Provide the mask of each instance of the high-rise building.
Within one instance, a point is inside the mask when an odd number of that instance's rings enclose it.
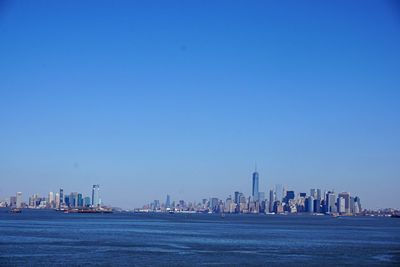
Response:
[[[224,212],[228,213],[232,213],[236,211],[235,210],[236,205],[233,201],[230,195],[226,200],[225,202],[224,211]]]
[[[64,198],[65,201],[64,202],[67,207],[70,207],[71,203],[70,202],[70,198],[67,194]]]
[[[346,192],[343,192],[338,194],[338,198],[343,198],[345,202],[345,210],[340,212],[345,213],[350,213],[350,193]]]
[[[312,196],[315,200],[317,197],[317,193],[316,189],[310,189],[310,196]]]
[[[56,208],[60,208],[60,194],[57,192],[55,195],[55,206]]]
[[[83,207],[83,197],[81,193],[78,193],[77,198],[77,206],[79,207]]]
[[[64,200],[64,192],[62,188],[61,187],[59,191],[60,199],[60,206],[61,206],[65,203]]]
[[[48,205],[49,207],[53,207],[54,205],[54,197],[53,192],[49,192],[48,197]]]
[[[355,197],[354,200],[354,213],[357,214],[363,211],[362,210],[360,199],[359,197]]]
[[[234,193],[234,200],[233,200],[235,204],[235,211],[236,213],[240,213],[240,199],[242,195],[243,194],[237,191],[235,192]]]
[[[208,202],[207,199],[203,198],[205,199],[202,199],[202,206],[204,209],[208,208],[209,204],[209,200]],[[174,207],[173,202],[171,206]]]
[[[281,202],[279,201],[275,201],[274,204],[273,210],[276,214],[283,213],[283,207]]]
[[[259,173],[255,170],[252,175],[252,197],[254,201],[256,201],[258,200],[259,186]]]
[[[350,197],[350,213],[353,213],[351,214],[355,213],[354,210],[355,210],[355,206],[354,197]]]
[[[16,208],[22,208],[22,192],[17,192],[16,195]]]
[[[69,199],[70,203],[70,206],[73,207],[78,207],[78,193],[76,192],[71,192],[70,195]]]
[[[217,212],[219,208],[219,202],[218,198],[211,198],[210,203],[210,207],[213,212]]]
[[[314,208],[314,212],[316,213],[320,213],[321,211],[321,200],[317,198],[318,199],[314,199],[314,206],[313,204]]]
[[[171,205],[170,200],[170,195],[167,194],[165,205],[165,208],[170,208]]]
[[[240,202],[239,205],[239,212],[244,212],[248,210],[248,206],[247,203],[248,205],[245,195],[242,193],[241,192],[239,199],[240,199],[239,202]]]
[[[274,204],[275,200],[275,195],[273,190],[270,190],[269,193],[269,212],[272,213],[273,211]]]
[[[30,197],[29,198],[29,207],[31,208],[35,208],[39,207],[42,201],[42,199],[38,194],[34,194]]]
[[[284,199],[284,202],[287,204],[290,202],[288,201],[295,198],[295,192],[293,191],[286,191],[286,195]]]
[[[10,199],[9,206],[12,207],[16,207],[16,196],[11,196]]]
[[[90,197],[85,197],[83,201],[83,206],[86,207],[90,207],[91,203],[91,201]]]
[[[286,196],[287,190],[286,186],[283,186],[282,189],[282,197],[284,198]]]
[[[98,185],[93,185],[92,190],[92,206],[94,207],[98,207],[100,203],[99,202],[99,185],[97,184]]]
[[[337,209],[338,213],[346,213],[345,202],[345,198],[341,197],[338,197],[337,202]]]
[[[160,201],[158,200],[154,200],[153,204],[154,210],[159,210],[160,208]]]
[[[310,213],[314,212],[314,197],[312,196],[310,196],[305,199],[305,211]]]
[[[235,204],[239,204],[240,202],[240,192],[236,191],[235,193],[234,191],[234,202]]]
[[[333,213],[337,212],[336,205],[336,196],[334,192],[328,191],[328,193],[326,195],[326,211],[324,212]]]

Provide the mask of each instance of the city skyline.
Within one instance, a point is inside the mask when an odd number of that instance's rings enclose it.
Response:
[[[247,198],[243,190],[235,191],[233,195],[229,195],[226,201],[227,204],[229,199],[234,199],[233,203],[238,206],[234,208],[234,212],[228,207],[228,213],[241,213],[242,206],[239,207],[239,199],[244,198],[249,210],[252,202],[261,211],[261,203],[263,206],[262,213],[272,212],[279,213],[284,211],[293,212],[289,207],[289,199],[293,199],[297,201],[300,198],[301,207],[295,204],[294,210],[306,210],[318,213],[322,212],[327,213],[342,213],[345,208],[340,205],[344,204],[346,208],[346,213],[350,213],[349,204],[351,198],[354,207],[354,202],[358,202],[358,210],[355,214],[362,212],[359,196],[354,196],[347,192],[338,192],[334,190],[321,190],[321,188],[310,188],[309,194],[304,191],[295,191],[290,187],[282,186],[282,184],[276,184],[274,188],[260,191],[259,184],[259,175],[256,165],[254,171],[251,176],[251,193]],[[43,197],[36,193],[30,196],[28,202],[25,202],[22,196],[22,192],[17,192],[15,196],[11,196],[8,200],[0,198],[0,206],[5,206],[21,208],[23,207],[38,208],[53,208],[57,209],[68,208],[99,208],[103,206],[100,196],[100,184],[93,184],[91,192],[91,197],[75,191],[67,195],[64,193],[64,189],[60,187],[59,192],[50,191],[47,198]],[[175,208],[175,202],[178,200],[173,200],[171,205],[171,196],[167,193],[165,202],[156,199],[150,206],[150,210],[164,209],[172,207]],[[213,205],[224,200],[217,197],[208,196],[210,200],[207,207],[214,211]],[[203,195],[202,201],[203,206],[199,206],[196,208],[205,208],[206,200]],[[195,200],[189,201],[190,205],[200,203]],[[282,203],[282,211],[278,211],[280,203],[274,203],[277,201]],[[125,209],[135,209],[138,207],[132,207],[126,208],[126,203],[124,204]],[[185,203],[185,200],[179,200],[179,203]],[[346,202],[341,203],[342,196]],[[393,206],[384,208],[395,208]],[[221,202],[223,206],[226,202]],[[243,212],[247,214],[253,212]],[[113,208],[122,208],[115,206]],[[318,200],[318,203],[313,203]],[[110,204],[105,206],[110,207]]]
[[[213,213],[246,213],[258,214],[262,213],[269,214],[307,213],[320,215],[324,214],[333,215],[344,215],[348,216],[364,214],[368,213],[368,209],[362,208],[360,197],[347,192],[336,192],[333,190],[325,190],[323,191],[319,188],[311,188],[308,193],[303,191],[296,194],[294,190],[289,189],[281,185],[275,185],[275,190],[271,189],[263,192],[259,188],[259,174],[256,165],[251,180],[251,194],[247,197],[241,190],[228,195],[225,200],[215,196],[210,196],[199,201],[186,201],[182,199],[171,202],[171,198],[168,193],[165,203],[157,199],[141,208],[135,210],[141,212],[190,212]],[[390,210],[389,207],[384,210]]]
[[[131,208],[126,210],[133,210],[137,212],[166,212],[170,213],[181,212],[207,213],[264,214],[290,214],[304,213],[320,215],[326,214],[335,216],[342,215],[348,216],[359,215],[369,215],[371,210],[362,207],[360,197],[347,192],[335,192],[334,190],[324,191],[319,188],[313,188],[306,192],[299,192],[296,194],[294,190],[281,185],[275,185],[275,190],[271,189],[263,192],[259,190],[259,175],[256,165],[251,180],[251,195],[247,197],[242,191],[236,191],[231,195],[227,196],[225,200],[215,196],[210,196],[199,201],[171,200],[171,196],[167,193],[165,203],[157,199],[149,204],[145,204],[142,208]],[[49,192],[48,197],[42,197],[37,194],[30,195],[28,203],[23,201],[22,192],[17,192],[15,196],[11,196],[9,201],[0,201],[0,207],[7,207],[13,210],[22,208],[39,209],[54,209],[68,213],[73,212],[91,213],[112,212],[112,210],[120,210],[120,207],[111,207],[102,203],[100,196],[100,185],[95,183],[92,187],[92,193],[90,197],[78,192],[64,193],[64,189],[61,187],[57,193]],[[390,211],[394,213],[394,209],[387,207],[384,212]]]
[[[271,186],[264,186],[260,187],[260,180],[263,185],[267,183],[264,179],[260,179],[260,175],[257,169],[257,164],[250,176],[251,185],[250,185],[248,190],[241,190],[245,195],[253,199],[257,200],[260,198],[260,194],[263,194],[264,200],[269,198],[270,191],[273,191],[276,199],[282,199],[286,196],[284,192],[295,189],[291,186],[283,183],[278,183]],[[303,192],[308,192],[308,190],[318,190],[316,188],[325,194],[328,192],[337,193],[350,191],[339,186],[335,187],[319,187],[315,185],[303,190],[296,189],[292,192],[297,192],[297,195]],[[99,197],[99,184],[93,184],[89,192],[80,194],[84,196],[88,196],[90,201],[90,206],[98,206],[101,201]],[[143,199],[132,205],[129,201],[125,202],[121,202],[119,206],[116,201],[112,199],[109,199],[106,204],[107,206],[125,209],[131,209],[139,207],[143,203]],[[171,195],[175,196],[174,201],[181,199],[189,199],[189,202],[197,203],[199,199],[203,199],[204,195],[197,197],[188,198],[182,193],[175,194],[167,193],[167,198],[171,200]],[[25,199],[22,191],[16,191],[13,196],[12,192],[9,196],[1,195],[0,193],[0,202],[7,202],[11,198],[18,199],[18,195],[22,195],[22,199],[18,200],[27,203]],[[48,194],[58,194],[62,200],[62,192],[64,192],[64,188],[70,188],[68,187],[61,187],[59,192],[53,191],[44,192],[42,189],[38,192],[30,193],[30,196],[45,196]],[[398,202],[393,202],[392,205],[385,206],[381,206],[374,204],[370,206],[363,204],[363,207],[367,209],[376,210],[389,208],[400,209],[396,206]],[[71,194],[79,194],[76,192],[86,192],[81,190],[75,191],[77,190],[70,189]],[[223,193],[212,194],[220,199],[222,197]],[[104,191],[105,195],[108,196],[107,191]],[[153,198],[159,200],[160,196]],[[231,194],[227,194],[226,196],[231,196]],[[354,193],[358,191],[351,191]],[[232,184],[230,187],[234,187]],[[233,192],[237,190],[237,187]]]
[[[271,186],[260,186],[260,180],[263,185],[268,184],[264,179],[260,179],[260,174],[257,169],[257,164],[250,176],[249,174],[251,184],[248,190],[241,190],[245,195],[255,200],[259,200],[261,193],[264,199],[268,199],[269,198],[270,191],[273,191],[276,199],[283,199],[286,191],[290,191],[294,189],[292,186],[282,183],[278,183]],[[350,191],[344,189],[343,186],[329,187],[321,187],[313,185],[306,189],[299,190],[299,189],[294,190],[298,195],[302,192],[308,192],[308,190],[320,190],[319,194],[324,193],[331,192],[336,194]],[[99,197],[99,184],[93,184],[91,188],[90,192],[79,194],[89,197],[90,202],[90,206],[98,206],[101,201]],[[118,205],[116,201],[111,199],[105,204],[109,207],[113,207],[125,209],[133,209],[138,207],[143,203],[143,199],[134,204],[128,204],[131,202],[122,202]],[[189,199],[189,202],[196,203],[199,199],[203,199],[204,195],[197,197],[188,198],[183,193],[174,194],[168,193],[166,195],[170,202],[172,194],[174,197],[174,201],[181,199]],[[392,205],[385,206],[381,206],[374,204],[370,206],[363,204],[364,208],[373,210],[386,209],[388,208],[399,209],[397,201],[390,204]],[[0,194],[0,202],[7,202],[11,198],[18,199],[18,195],[20,195],[19,203],[26,202],[23,195],[21,200],[22,191],[18,191],[13,195],[5,196]],[[53,191],[44,192],[42,189],[40,192],[31,193],[32,196],[45,196],[48,194],[57,194],[62,197],[62,192],[64,192],[64,187],[61,187],[59,192]],[[222,199],[223,192],[214,194],[218,199]],[[76,190],[70,189],[71,194],[78,194]],[[107,191],[104,191],[105,195],[108,196]],[[160,196],[153,198],[158,200]],[[229,186],[234,188],[234,184]],[[353,193],[357,193],[357,191],[352,191]],[[227,194],[226,196],[231,196],[231,194]],[[80,190],[79,190],[79,192],[85,192]],[[237,190],[237,187],[233,192]]]
[[[167,3],[163,1],[148,2],[125,1],[119,5],[106,1],[85,1],[79,4],[61,1],[30,2],[4,1],[0,4],[0,196],[9,197],[18,191],[45,194],[63,185],[68,192],[98,184],[107,189],[101,194],[115,206],[140,206],[144,200],[164,197],[165,192],[183,199],[200,199],[205,192],[223,197],[241,187],[250,195],[249,178],[256,160],[260,179],[259,188],[265,191],[276,184],[288,185],[302,192],[319,185],[329,189],[354,192],[363,197],[363,205],[372,208],[399,206],[397,197],[400,186],[400,104],[400,74],[400,31],[397,5],[390,1],[356,1],[333,3],[288,1],[284,3],[235,1]]]

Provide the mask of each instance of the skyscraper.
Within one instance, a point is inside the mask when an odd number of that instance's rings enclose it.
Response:
[[[54,205],[54,197],[53,192],[49,192],[48,197],[48,205],[49,207],[53,207]]]
[[[287,190],[286,186],[283,186],[282,191],[282,197],[284,198],[287,194]]]
[[[67,194],[64,198],[65,202],[65,205],[68,207],[70,207],[70,199],[68,195]]]
[[[275,199],[275,195],[273,190],[270,190],[269,193],[269,212],[272,213],[273,211],[274,203]]]
[[[153,204],[154,210],[159,210],[160,208],[160,201],[158,200],[154,200]]]
[[[17,192],[16,195],[16,208],[22,208],[22,192]]]
[[[10,207],[11,207],[15,208],[16,206],[16,196],[11,196],[10,199],[9,203]]]
[[[340,196],[339,196],[337,200],[337,209],[338,213],[344,213],[346,212],[345,203],[345,198]]]
[[[60,194],[57,192],[55,195],[55,206],[56,208],[60,208]]]
[[[92,190],[92,206],[94,207],[98,207],[99,205],[99,185],[97,184],[98,185],[93,185]]]
[[[240,193],[239,200],[240,198],[239,203],[240,201],[239,208],[239,212],[243,212],[248,209],[247,202],[246,198],[243,193]]]
[[[311,196],[315,199],[317,199],[317,190],[315,189],[310,189],[310,196]]]
[[[165,208],[170,208],[170,195],[167,195],[165,204]]]
[[[258,200],[259,186],[259,174],[256,169],[255,170],[252,175],[252,196],[254,201]]]
[[[235,204],[239,204],[240,200],[240,192],[236,191],[234,193],[234,202]]]
[[[91,203],[91,201],[90,197],[86,197],[83,199],[83,203],[84,207],[90,207]]]
[[[313,204],[314,208],[314,212],[319,213],[321,212],[320,205],[321,207],[321,200],[317,198],[317,199],[314,200],[314,206]]]
[[[355,214],[362,212],[362,209],[360,199],[359,197],[355,197],[354,200],[354,205],[355,205],[354,209],[354,213],[357,213]]]
[[[78,193],[76,192],[71,192],[69,198],[70,206],[73,207],[78,207]]]
[[[344,200],[345,206],[344,211],[342,211],[340,212],[350,213],[350,193],[346,192],[343,192],[338,194],[338,199],[341,198],[345,199]]]
[[[214,212],[217,212],[218,210],[218,205],[219,201],[218,198],[211,198],[210,203],[211,210]]]
[[[61,207],[64,203],[64,193],[62,188],[61,187],[59,192],[60,200],[60,205]]]
[[[312,213],[313,211],[314,213],[314,197],[312,196],[310,196],[305,199],[305,208],[306,212]]]
[[[78,193],[77,198],[77,206],[79,207],[83,207],[83,197],[81,193]]]
[[[286,195],[283,202],[287,204],[290,202],[288,201],[295,198],[295,192],[290,190],[291,191],[286,191]]]
[[[354,209],[355,211],[355,206],[354,197],[350,197],[350,213],[355,213],[355,212]]]
[[[329,191],[326,195],[326,212],[330,213],[334,213],[337,212],[336,205],[336,197],[335,193]]]

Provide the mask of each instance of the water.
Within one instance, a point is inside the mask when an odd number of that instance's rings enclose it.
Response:
[[[25,210],[20,214],[10,214],[0,208],[0,266],[15,266],[38,265],[43,266],[66,265],[106,265],[110,266],[127,265],[163,266],[234,265],[269,265],[295,265],[299,266],[344,265],[375,265],[400,266],[400,219],[360,217],[332,218],[327,216],[278,216],[256,215],[229,215],[222,217],[218,215],[202,214],[125,214],[121,213],[107,214],[65,214],[54,211]]]

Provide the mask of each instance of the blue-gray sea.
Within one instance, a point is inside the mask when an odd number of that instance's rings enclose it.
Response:
[[[0,209],[0,266],[86,266],[95,265],[118,266],[132,265],[141,266],[200,266],[204,265],[241,266],[284,266],[293,265],[300,266],[353,265],[400,266],[400,219],[369,217],[340,217],[296,215],[291,216],[275,215],[228,215],[224,217],[214,214],[142,214],[124,213],[102,214],[66,214],[55,211],[35,210],[25,210],[20,214],[10,214],[4,209]]]

